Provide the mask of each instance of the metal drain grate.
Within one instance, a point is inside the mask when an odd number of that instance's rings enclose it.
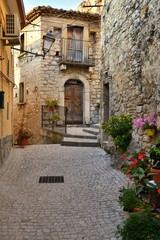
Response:
[[[39,179],[39,183],[63,183],[64,181],[64,177],[62,176],[41,176]]]

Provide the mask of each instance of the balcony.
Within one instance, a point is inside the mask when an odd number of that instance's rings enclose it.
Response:
[[[93,42],[79,40],[71,39],[64,39],[64,37],[61,41],[61,55],[60,53],[61,58],[59,62],[59,65],[65,64],[66,65],[80,65],[84,66],[91,67],[95,65],[95,60],[93,56],[95,45]]]

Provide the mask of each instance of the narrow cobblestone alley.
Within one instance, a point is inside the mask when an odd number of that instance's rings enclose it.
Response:
[[[10,157],[5,163],[0,171],[0,240],[116,240],[115,233],[118,224],[122,222],[123,218],[123,212],[118,203],[118,190],[126,181],[125,177],[118,171],[111,167],[109,158],[103,150],[99,148],[82,147],[66,147],[58,145],[32,145],[25,148],[14,148]],[[40,176],[64,176],[64,183],[39,183]]]

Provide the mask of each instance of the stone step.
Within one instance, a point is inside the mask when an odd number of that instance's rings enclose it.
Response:
[[[98,147],[99,145],[97,140],[93,139],[75,138],[77,137],[72,138],[68,137],[64,137],[63,141],[61,143],[62,146],[73,146],[88,147]]]
[[[89,127],[91,128],[83,128],[83,132],[89,133],[97,136],[99,133],[99,128],[95,128]]]
[[[97,136],[95,135],[75,135],[69,134],[65,134],[65,137],[68,138],[77,138],[90,139],[97,139]]]
[[[81,136],[84,136],[84,138],[86,137],[91,138],[89,137],[93,138],[94,137],[95,139],[95,134],[90,133],[82,131],[85,129],[92,129],[89,127],[82,126],[84,127],[70,126],[72,127],[67,127],[67,137],[69,134],[72,138],[72,136],[79,137],[79,135],[81,139]]]
[[[96,124],[94,124],[89,127],[93,128],[99,129],[100,124],[98,123]]]

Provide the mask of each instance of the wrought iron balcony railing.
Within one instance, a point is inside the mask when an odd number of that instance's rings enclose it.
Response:
[[[65,38],[61,39],[61,55],[60,53],[61,58],[59,63],[62,64],[68,64],[94,66],[94,56],[93,54],[95,53],[94,48],[94,43],[89,41],[85,41],[72,39],[63,39]]]

